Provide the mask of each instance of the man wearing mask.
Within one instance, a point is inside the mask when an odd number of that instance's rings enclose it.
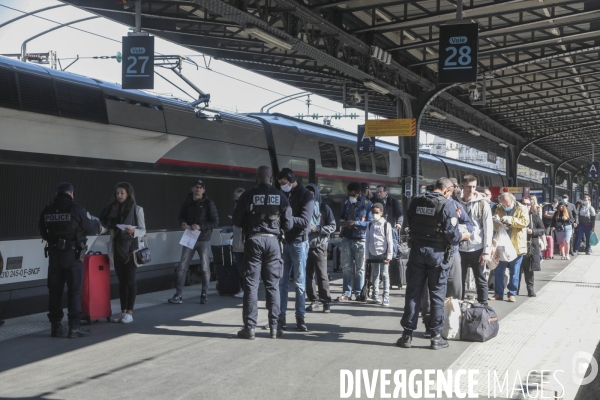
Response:
[[[578,253],[583,235],[586,237],[586,247],[585,254],[590,255],[591,250],[590,239],[591,233],[594,232],[596,216],[595,209],[591,205],[590,196],[586,194],[583,198],[582,204],[576,212],[576,220],[578,228],[575,246],[575,252]]]
[[[414,198],[411,202],[406,214],[411,237],[413,242],[407,266],[407,284],[404,313],[400,323],[404,330],[402,337],[397,341],[396,345],[404,348],[412,348],[412,335],[417,326],[419,310],[425,283],[427,281],[431,304],[431,315],[428,328],[431,332],[431,348],[436,350],[448,347],[448,342],[440,335],[444,322],[444,301],[446,294],[449,269],[453,254],[453,247],[471,235],[467,232],[461,233],[458,225],[457,211],[453,201],[448,201],[454,190],[454,186],[448,178],[440,178],[435,184],[433,192]]]
[[[295,306],[296,328],[300,331],[307,331],[305,320],[306,263],[308,254],[308,236],[314,209],[314,198],[309,192],[297,179],[293,171],[288,168],[283,168],[276,177],[280,185],[281,191],[288,197],[293,217],[293,228],[285,234],[285,239],[282,257],[284,265],[283,278],[279,281],[281,301],[280,317],[279,317],[282,328],[286,329],[286,314],[288,302],[289,276],[292,271],[295,289]]]
[[[570,244],[570,249],[569,253],[574,256],[576,256],[578,252],[575,252],[574,247],[572,243],[573,232],[576,227],[577,229],[576,213],[577,213],[575,205],[569,202],[569,196],[565,193],[562,197],[562,201],[566,206],[567,211],[569,215],[569,223],[565,225],[565,231],[566,235],[565,239],[568,244]]]
[[[172,304],[180,304],[183,302],[182,293],[189,266],[196,251],[201,259],[200,269],[202,286],[200,300],[201,305],[207,303],[207,294],[210,278],[210,251],[211,253],[210,241],[212,234],[214,228],[218,225],[219,221],[217,210],[214,204],[205,193],[205,184],[200,180],[196,180],[193,185],[180,210],[179,217],[179,222],[182,229],[189,229],[200,232],[199,236],[193,248],[182,246],[182,254],[180,263],[175,272],[176,280],[176,292],[172,298],[167,301]]]
[[[558,197],[553,198],[553,202],[545,205],[542,210],[542,221],[544,225],[546,231],[546,235],[551,235],[551,229],[552,219],[557,209],[559,201]]]
[[[387,187],[384,185],[378,185],[377,188],[377,197],[379,198],[379,202],[384,205],[385,209],[384,214],[385,219],[396,229],[401,229],[403,221],[403,215],[401,206],[399,201],[389,196]]]
[[[341,262],[343,270],[343,294],[336,300],[341,301],[346,301],[350,300],[353,292],[357,301],[364,283],[365,249],[365,241],[366,229],[370,221],[373,221],[372,212],[372,203],[361,192],[361,186],[359,182],[351,182],[347,187],[348,198],[342,208],[340,216],[340,222],[342,229],[340,235],[342,237],[341,250]]]
[[[495,276],[495,295],[490,299],[495,300],[503,300],[504,292],[504,277],[506,269],[509,268],[508,297],[508,302],[516,302],[516,293],[518,289],[521,264],[524,256],[527,252],[527,228],[529,224],[529,211],[522,204],[518,203],[513,195],[509,193],[503,193],[498,197],[499,203],[494,215],[494,224],[495,230],[499,229],[501,223],[506,228],[517,255],[516,259],[510,262],[504,261],[500,261],[494,272]]]

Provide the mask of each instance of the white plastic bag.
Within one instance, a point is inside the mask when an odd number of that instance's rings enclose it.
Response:
[[[441,334],[442,337],[447,340],[460,340],[461,310],[460,303],[458,299],[450,298],[451,297],[445,299],[444,303],[445,321]]]
[[[498,261],[504,261],[511,262],[517,258],[517,253],[511,241],[510,237],[507,232],[505,227],[501,225],[497,232],[496,253],[496,257]]]
[[[465,288],[465,292],[473,292],[473,293],[477,292],[476,282],[474,276],[472,269],[473,268],[468,268],[466,277]]]

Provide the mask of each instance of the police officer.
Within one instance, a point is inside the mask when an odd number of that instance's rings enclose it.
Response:
[[[49,300],[49,311],[48,316],[51,323],[51,337],[57,337],[64,336],[66,332],[62,324],[63,312],[61,303],[64,286],[66,281],[68,289],[68,313],[69,325],[68,338],[87,336],[91,333],[88,329],[80,328],[80,320],[82,315],[81,300],[83,277],[83,266],[82,262],[86,249],[87,235],[96,235],[102,232],[102,226],[98,220],[92,220],[90,214],[80,205],[74,203],[74,188],[69,182],[62,182],[57,188],[57,193],[54,199],[42,212],[38,223],[41,236],[47,243],[45,251],[49,259],[48,276]]]
[[[427,282],[431,301],[431,313],[429,327],[431,334],[431,348],[436,350],[450,346],[447,341],[442,338],[440,334],[444,323],[444,300],[447,288],[448,274],[454,246],[458,245],[460,241],[470,238],[469,232],[461,233],[458,227],[457,211],[453,201],[448,201],[454,190],[454,184],[447,178],[440,178],[435,184],[433,192],[417,197],[413,199],[406,214],[408,219],[409,233],[412,239],[412,246],[407,266],[407,284],[404,313],[401,322],[404,332],[402,336],[397,342],[398,347],[411,348],[412,332],[417,327],[418,317],[425,282]]]
[[[254,339],[258,315],[258,295],[259,277],[263,280],[265,285],[267,308],[269,312],[270,337],[274,339],[281,336],[283,332],[282,328],[278,322],[280,311],[280,304],[279,281],[282,275],[283,268],[279,238],[281,230],[288,232],[293,226],[292,212],[287,198],[279,191],[272,187],[273,174],[271,168],[262,166],[257,169],[256,178],[258,185],[251,189],[247,190],[240,196],[232,217],[233,225],[242,228],[245,236],[244,251],[244,285],[243,314],[244,328],[238,332],[237,337],[245,339]]]

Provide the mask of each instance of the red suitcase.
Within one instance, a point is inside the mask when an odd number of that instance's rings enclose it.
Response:
[[[553,259],[554,257],[554,240],[552,235],[546,235],[547,246],[546,250],[542,251],[542,255],[544,259]]]
[[[102,318],[110,319],[111,314],[110,291],[110,265],[108,256],[105,254],[96,253],[92,254],[87,254],[84,259],[84,274],[82,292],[82,301],[81,299],[83,313],[81,317],[89,322],[98,320]]]

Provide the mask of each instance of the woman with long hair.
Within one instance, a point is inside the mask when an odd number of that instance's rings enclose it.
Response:
[[[142,208],[136,204],[133,186],[125,181],[117,184],[114,190],[114,200],[109,203],[102,212],[100,218],[102,225],[110,230],[110,240],[108,246],[108,253],[111,264],[114,268],[118,278],[121,312],[112,318],[112,322],[129,323],[133,321],[132,313],[134,306],[137,291],[136,282],[136,271],[138,266],[135,252],[144,246],[140,242],[146,234],[144,213]]]
[[[570,223],[569,214],[565,203],[559,203],[557,210],[554,214],[552,220],[551,226],[555,233],[556,240],[559,246],[560,255],[562,260],[570,260],[569,253],[569,244],[566,238],[566,228]]]
[[[532,211],[538,214],[539,217],[542,218],[542,206],[538,203],[537,198],[535,195],[531,195],[530,197],[531,205],[531,211]]]

